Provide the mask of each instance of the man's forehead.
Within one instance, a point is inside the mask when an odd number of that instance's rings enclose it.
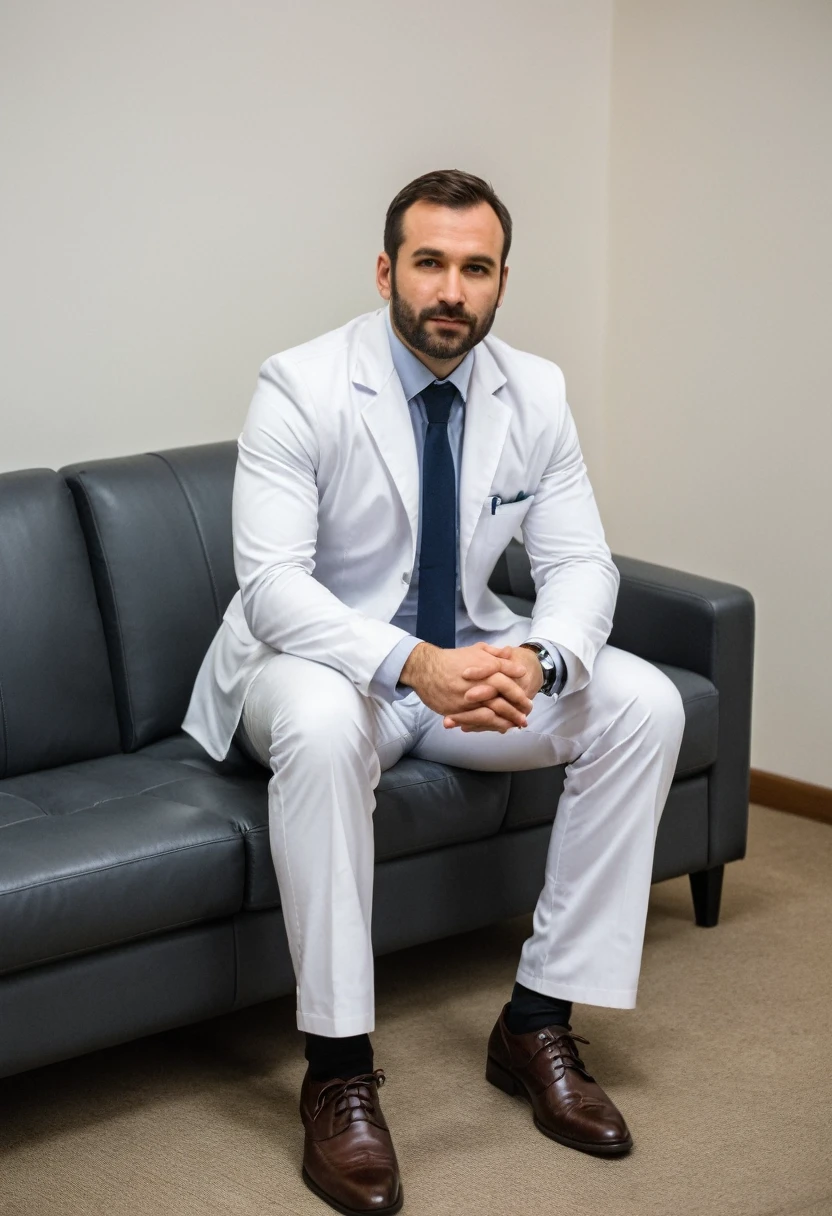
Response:
[[[499,219],[489,204],[483,202],[469,208],[457,209],[420,200],[406,210],[403,219],[404,244],[408,246],[443,248],[447,245],[456,247],[471,245],[484,250],[492,246],[498,257],[502,246],[503,234]]]

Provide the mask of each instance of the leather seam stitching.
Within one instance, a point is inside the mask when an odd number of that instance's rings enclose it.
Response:
[[[8,762],[8,728],[4,696],[3,694],[2,683],[0,683],[0,716],[2,716],[3,734],[3,757],[2,774],[5,778],[7,774]]]
[[[68,874],[0,892],[0,898],[52,885],[56,886],[60,883],[86,878],[126,866],[153,862],[163,857],[199,848],[203,848],[222,843],[234,842],[240,839],[238,833],[232,835],[165,850],[142,857],[128,859],[105,866],[85,870],[76,874]]]
[[[222,614],[220,607],[219,593],[203,532],[199,522],[193,502],[182,480],[176,470],[167,458],[160,453],[151,453],[167,467],[177,484],[184,498],[194,525],[200,545],[207,570],[212,591],[212,596],[214,601],[217,625],[221,622]]]
[[[414,789],[426,785],[455,780],[455,776],[451,774],[445,774],[439,777],[427,778],[414,782],[392,786],[388,785],[383,789],[379,789],[379,793],[384,794],[388,792],[398,792],[403,790]],[[465,770],[468,771],[477,771],[475,770]]]
[[[0,825],[0,831],[25,822],[31,822],[49,817],[45,812],[41,811],[37,814],[19,819],[8,821]]]
[[[93,803],[88,808],[77,808],[80,810],[103,805],[131,797],[139,797],[182,784],[193,779],[190,777],[176,777],[141,789],[132,794],[116,794]],[[221,778],[206,774],[210,780],[221,780]]]
[[[134,712],[120,612],[110,565],[92,502],[83,481],[83,473],[77,473],[77,484],[84,497],[100,552],[109,587],[116,623],[118,642],[128,707],[131,746],[135,744]]]

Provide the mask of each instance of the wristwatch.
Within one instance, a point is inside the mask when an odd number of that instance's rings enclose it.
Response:
[[[537,656],[543,672],[543,684],[540,691],[549,697],[553,695],[558,673],[555,661],[548,649],[536,642],[521,643],[521,648],[531,649]]]

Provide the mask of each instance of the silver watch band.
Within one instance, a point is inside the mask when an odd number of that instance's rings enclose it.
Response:
[[[521,644],[523,648],[531,649],[537,656],[543,672],[543,684],[540,690],[544,695],[553,696],[558,680],[558,666],[554,658],[548,649],[540,643],[535,641],[529,641]]]

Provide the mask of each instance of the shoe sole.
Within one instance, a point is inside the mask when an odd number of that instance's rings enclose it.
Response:
[[[342,1204],[320,1187],[303,1166],[302,1171],[302,1177],[306,1185],[315,1195],[344,1216],[392,1216],[400,1211],[403,1203],[403,1192],[400,1185],[397,1199],[393,1204],[383,1208],[365,1208],[357,1209]]]
[[[626,1155],[633,1147],[633,1139],[630,1135],[626,1140],[596,1145],[564,1136],[543,1125],[535,1113],[532,1119],[538,1130],[547,1137],[563,1145],[591,1155],[606,1157],[614,1157]],[[519,1096],[533,1108],[533,1104],[526,1088],[513,1074],[497,1064],[489,1055],[486,1066],[486,1081],[510,1096]]]

